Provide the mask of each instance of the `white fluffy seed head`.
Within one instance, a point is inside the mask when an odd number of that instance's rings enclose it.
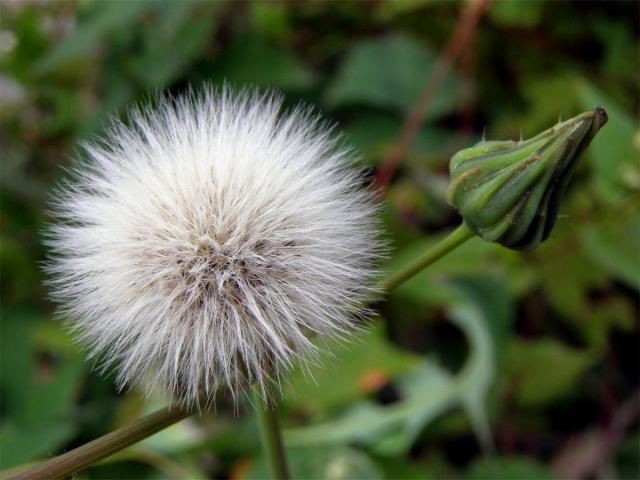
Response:
[[[158,101],[154,108],[135,109],[129,114],[127,124],[115,121],[101,141],[83,146],[89,159],[74,164],[71,179],[62,184],[54,196],[53,211],[58,221],[47,234],[52,253],[48,267],[54,299],[62,303],[61,312],[103,369],[117,364],[119,386],[137,384],[160,385],[186,405],[212,398],[220,387],[235,395],[248,384],[256,383],[265,391],[266,383],[286,372],[296,357],[317,354],[310,335],[338,335],[352,331],[364,299],[371,293],[368,287],[380,249],[374,206],[359,173],[351,168],[352,155],[337,145],[328,128],[303,108],[282,114],[282,99],[275,95],[204,88],[202,92]]]

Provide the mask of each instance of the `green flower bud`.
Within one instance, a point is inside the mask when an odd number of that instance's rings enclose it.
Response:
[[[526,141],[483,141],[454,155],[450,162],[451,181],[447,194],[447,200],[460,214],[470,229],[487,241],[496,242],[513,249],[524,250],[532,249],[548,237],[555,223],[559,201],[572,174],[580,154],[587,147],[598,131],[608,121],[604,108],[596,107],[569,120],[562,122]]]

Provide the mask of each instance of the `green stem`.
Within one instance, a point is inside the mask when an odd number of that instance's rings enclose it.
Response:
[[[438,260],[475,235],[463,222],[462,224],[442,240],[396,272],[391,274],[379,284],[378,288],[385,293],[392,290]]]
[[[270,478],[273,480],[287,480],[289,477],[277,411],[275,399],[268,403],[263,400],[261,390],[254,385],[253,393],[262,446],[267,458],[270,472]]]
[[[191,415],[192,412],[176,407],[168,407],[138,419],[123,427],[66,453],[43,462],[15,477],[14,480],[36,480],[45,479],[52,480],[65,478],[171,425]]]

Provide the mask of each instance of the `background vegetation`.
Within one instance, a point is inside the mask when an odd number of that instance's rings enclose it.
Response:
[[[338,347],[315,374],[317,385],[296,372],[286,390],[283,414],[294,478],[365,479],[433,478],[444,479],[639,478],[640,438],[638,423],[640,242],[640,172],[638,2],[526,1],[495,1],[482,18],[474,36],[443,83],[384,195],[386,229],[395,249],[388,270],[411,258],[460,221],[444,200],[449,156],[482,138],[505,139],[530,136],[564,118],[602,104],[611,118],[586,155],[568,192],[553,236],[534,253],[516,253],[475,239],[393,293],[360,343]],[[45,199],[81,140],[96,136],[110,116],[158,91],[178,92],[202,82],[248,84],[281,89],[292,105],[303,99],[337,122],[347,141],[362,153],[361,165],[372,173],[387,154],[456,23],[462,3],[421,0],[358,2],[129,1],[3,2],[0,6],[1,273],[2,293],[0,467],[7,468],[68,450],[163,404],[159,397],[143,402],[139,391],[116,393],[111,377],[99,377],[54,317],[39,265],[45,258],[40,232],[48,220]],[[78,478],[260,478],[266,475],[251,407],[244,402],[235,416],[232,405],[220,403],[215,413],[187,420],[82,473]]]

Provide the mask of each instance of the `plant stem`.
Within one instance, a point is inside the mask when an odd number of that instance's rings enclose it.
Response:
[[[14,480],[20,480],[63,479],[151,435],[191,415],[192,412],[176,407],[168,407],[138,419],[123,427],[66,453],[45,461],[15,477]]]
[[[474,37],[477,26],[482,16],[488,9],[493,0],[479,0],[463,2],[455,27],[441,51],[434,65],[430,70],[420,93],[404,120],[398,135],[391,146],[387,154],[380,162],[374,181],[374,190],[382,189],[386,187],[412,142],[418,133],[427,115],[433,106],[439,92],[454,64],[464,52],[468,51]]]
[[[258,387],[252,387],[262,446],[269,465],[270,477],[273,480],[287,480],[289,477],[281,433],[276,405],[275,401],[268,402],[263,401],[262,394]]]
[[[448,236],[406,265],[399,270],[391,274],[379,284],[379,288],[384,293],[389,292],[421,271],[475,235],[464,223],[463,223],[452,232]]]

